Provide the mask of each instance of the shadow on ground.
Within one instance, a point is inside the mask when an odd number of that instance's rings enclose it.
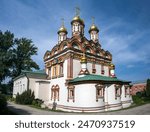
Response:
[[[28,111],[22,109],[16,108],[10,104],[7,105],[9,106],[7,106],[10,111],[13,112],[13,115],[30,115],[32,114]]]

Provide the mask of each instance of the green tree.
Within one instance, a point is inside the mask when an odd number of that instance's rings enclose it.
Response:
[[[12,49],[14,45],[14,34],[13,34],[8,31],[7,31],[3,33],[0,29],[0,88],[2,84],[1,83],[2,81],[10,75],[10,69],[12,65]]]
[[[0,115],[3,114],[5,114],[7,107],[7,101],[5,96],[1,94],[0,95]]]
[[[20,75],[22,69],[23,70],[28,70],[39,69],[39,67],[35,61],[32,58],[33,55],[37,55],[37,47],[33,44],[32,40],[25,38],[21,38],[19,39],[14,37],[14,34],[8,31],[7,31],[3,33],[0,29],[0,88],[2,88],[2,81],[6,79],[6,78],[10,78],[10,81],[8,86],[11,86],[11,89],[13,83],[12,79]]]
[[[146,94],[149,98],[150,96],[150,79],[147,79],[146,92]]]
[[[34,44],[32,44],[32,40],[24,38],[20,38],[22,39],[15,39],[15,44],[16,48],[13,49],[13,56],[12,75],[11,73],[12,78],[14,78],[18,76],[19,74],[20,76],[21,70],[28,70],[32,71],[34,69],[39,69],[39,67],[36,62],[32,60],[32,56],[35,55],[37,55],[37,49],[38,51],[37,46],[36,48]]]

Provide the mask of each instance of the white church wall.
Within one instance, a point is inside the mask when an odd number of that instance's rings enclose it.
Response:
[[[109,70],[108,66],[104,66],[104,72],[105,70],[104,75],[105,76],[109,76]]]
[[[46,81],[42,79],[30,78],[29,79],[29,90],[30,88],[33,92],[34,90],[35,96],[36,97],[38,97],[38,87],[39,87],[37,83],[35,82],[38,81]]]
[[[35,99],[39,98],[39,82],[35,82],[35,87],[34,91]]]
[[[27,91],[27,87],[28,83],[27,84],[28,81],[26,76],[25,76],[23,77],[22,77],[14,81],[13,88],[13,97],[16,97],[17,93],[22,94],[26,89]]]
[[[46,103],[49,99],[49,95],[50,91],[49,86],[50,88],[50,84],[42,82],[39,82],[39,86],[38,89],[39,87],[38,92],[38,98],[44,100],[42,101],[46,101]]]
[[[51,105],[54,101],[55,100],[51,100],[51,89],[54,84],[54,86],[58,85],[60,89],[59,90],[59,102],[57,99],[56,102],[57,104],[61,104],[65,105],[65,104],[67,101],[67,87],[65,85],[65,78],[63,77],[59,78],[53,79],[50,81],[50,85],[49,90],[50,88],[49,95],[49,100],[50,98],[49,102]]]
[[[36,80],[38,79],[30,78],[29,79],[29,89],[33,90],[31,91],[36,91],[36,87],[37,85],[36,84]]]
[[[91,75],[92,73],[92,63],[87,63],[87,68],[90,73]]]
[[[69,102],[64,103],[63,105],[70,107],[68,106],[74,107],[77,109],[75,110],[66,110],[69,111],[75,111],[80,112],[78,111],[82,112],[81,111],[83,112],[86,111],[90,112],[95,111],[104,111],[104,99],[102,98],[98,99],[98,101],[96,101],[96,91],[95,84],[82,84],[78,85],[75,85],[75,99],[74,103],[70,98]],[[67,101],[66,99],[65,101]]]
[[[108,96],[108,110],[115,110],[123,108],[122,107],[121,103],[121,99],[120,98],[122,97],[116,97],[115,92],[115,88],[114,84],[110,84],[112,85],[107,85],[108,89],[107,90],[108,94],[107,98]]]
[[[101,65],[100,64],[96,64],[95,66],[96,70],[96,75],[101,75]]]
[[[81,69],[81,65],[79,60],[77,60],[73,59],[73,78],[77,77]]]

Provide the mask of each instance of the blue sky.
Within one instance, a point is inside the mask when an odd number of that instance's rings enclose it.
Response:
[[[133,81],[138,80],[142,80],[150,78],[150,7],[150,0],[8,0],[0,0],[0,30],[4,31],[9,30],[14,33],[16,37],[25,37],[33,40],[34,44],[38,47],[38,56],[33,57],[42,70],[44,67],[43,57],[46,50],[50,50],[56,44],[58,40],[57,32],[61,24],[61,18],[65,18],[65,25],[69,33],[67,37],[71,37],[71,26],[70,22],[75,14],[75,7],[77,6],[81,9],[80,16],[84,19],[85,25],[85,36],[89,39],[88,31],[91,24],[91,17],[94,16],[95,18],[95,23],[100,30],[99,35],[101,45],[103,49],[108,50],[112,53],[113,57],[113,61],[116,66],[116,74],[119,78]]]

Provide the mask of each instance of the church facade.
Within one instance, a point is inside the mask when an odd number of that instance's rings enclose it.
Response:
[[[85,23],[77,14],[71,21],[72,36],[70,38],[67,36],[68,32],[64,25],[61,26],[58,32],[58,43],[53,47],[51,51],[47,50],[44,56],[45,70],[44,72],[35,72],[23,71],[21,75],[14,80],[14,84],[13,93],[14,97],[19,91],[20,95],[24,90],[28,89],[32,89],[35,93],[35,97],[44,100],[44,105],[51,109],[51,108],[55,107],[60,110],[66,111],[81,112],[97,112],[104,111],[115,110],[131,106],[132,98],[130,94],[130,88],[129,81],[124,81],[117,78],[115,74],[115,66],[112,62],[112,55],[109,51],[103,50],[99,41],[99,30],[97,26],[93,23],[89,29],[90,41],[85,37],[84,32]],[[22,87],[24,82],[24,88]]]

